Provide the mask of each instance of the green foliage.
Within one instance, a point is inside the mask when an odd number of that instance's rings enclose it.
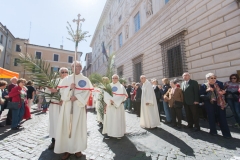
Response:
[[[82,31],[81,28],[81,23],[80,25],[80,29],[79,29],[77,34],[77,29],[74,33],[74,30],[73,30],[71,25],[68,21],[67,24],[68,22],[68,26],[66,26],[67,30],[68,30],[68,34],[69,34],[71,38],[67,38],[68,40],[78,43],[84,40],[85,42],[86,40],[86,38],[92,36],[90,35],[86,35],[90,32],[86,31]]]
[[[40,59],[36,59],[31,56],[28,54],[19,53],[19,62],[25,69],[27,71],[31,73],[32,73],[33,80],[35,85],[44,87],[45,88],[55,88],[58,86],[60,79],[58,78],[59,76],[58,72],[52,72],[50,67],[51,67],[50,63],[47,62],[47,61]],[[58,94],[54,94],[42,92],[46,98],[60,100],[60,95]]]
[[[108,79],[111,80],[114,73],[114,65],[115,53],[113,53],[113,54],[109,56],[107,68],[106,77],[110,78]]]
[[[120,78],[119,81],[122,85],[123,81],[126,85],[126,80],[124,78]]]
[[[102,76],[101,75],[96,73],[92,73],[89,77],[89,81],[90,80],[92,84],[96,84],[100,82],[102,82]]]

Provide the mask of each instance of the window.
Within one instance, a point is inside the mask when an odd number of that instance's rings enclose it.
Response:
[[[8,43],[8,48],[11,49],[12,41],[10,39]]]
[[[58,54],[54,54],[53,60],[55,61],[59,61],[59,55]]]
[[[170,0],[165,0],[165,4],[167,4],[169,1]]]
[[[135,15],[134,19],[135,31],[136,33],[140,28],[140,16],[139,12]]]
[[[121,21],[122,17],[120,14],[119,19],[119,23]]]
[[[59,70],[59,68],[57,67],[51,67],[51,71],[54,72],[58,72]]]
[[[3,35],[1,35],[0,38],[0,43],[3,44]]]
[[[123,65],[117,68],[117,73],[121,79],[123,76]]]
[[[41,59],[41,52],[36,51],[38,52],[36,52],[36,57],[34,58],[38,59]]]
[[[17,44],[16,47],[16,52],[21,52],[21,46]]]
[[[111,22],[111,11],[109,14],[109,22]]]
[[[18,63],[20,59],[16,58],[14,60],[14,66],[18,66]]]
[[[73,63],[73,58],[74,57],[70,56],[68,58],[68,63]]]
[[[132,60],[133,62],[133,77],[134,75],[133,80],[136,82],[140,82],[140,77],[143,73],[142,72],[142,62],[143,56],[141,55],[137,57]]]
[[[120,33],[119,36],[119,48],[122,47],[123,42],[122,41],[122,33]]]
[[[184,36],[184,32],[182,32],[178,34],[160,44],[162,49],[162,57],[163,69],[163,73],[164,77],[169,77],[169,78],[181,76],[183,73],[187,71],[187,67],[185,54],[184,50],[185,46]]]

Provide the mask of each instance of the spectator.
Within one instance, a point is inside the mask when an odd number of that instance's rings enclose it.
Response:
[[[220,88],[216,82],[216,77],[213,73],[209,73],[206,75],[207,83],[203,84],[202,85],[200,89],[201,98],[203,99],[206,109],[208,116],[209,123],[210,129],[210,134],[214,136],[218,135],[217,134],[216,125],[216,118],[218,122],[219,122],[222,133],[225,138],[231,138],[231,134],[227,123],[226,117],[226,113],[225,109],[226,105],[225,101],[223,97],[223,94],[225,94],[225,91],[220,89]]]
[[[159,98],[160,96],[159,100],[159,104],[158,109],[159,113],[160,121],[162,121],[161,114],[162,113],[164,113],[163,104],[163,94],[162,85],[158,85],[159,91],[159,95],[160,93]]]
[[[3,109],[4,111],[4,105],[5,101],[3,96],[2,98],[3,92],[3,91],[6,87],[7,86],[7,82],[3,80],[0,80],[0,118],[1,120],[1,116]],[[0,127],[4,127],[6,125],[4,125],[0,123]]]
[[[159,111],[160,107],[160,89],[158,87],[158,83],[156,79],[153,79],[151,80],[155,95],[157,101],[158,109],[159,113],[160,113],[160,109]],[[160,118],[160,114],[159,115]]]
[[[171,119],[172,120],[170,111],[167,100],[164,100],[163,102],[163,106],[166,118],[166,119],[165,123],[167,124],[171,123]],[[162,80],[163,84],[162,90],[162,94],[165,95],[169,89],[170,88],[171,88],[169,84],[169,80],[167,78],[163,78]]]
[[[190,79],[190,74],[186,72],[186,73],[183,74],[183,80],[184,80],[181,84],[181,88],[183,92],[184,102],[184,106],[186,114],[187,121],[188,123],[187,127],[189,128],[193,128],[193,123],[194,125],[194,130],[192,131],[200,131],[199,120],[198,103],[199,105],[199,89],[198,82]]]
[[[14,77],[10,79],[11,84],[8,86],[8,92],[9,94],[12,89],[13,88],[16,86],[17,86],[17,80],[19,80],[15,77]],[[6,121],[6,125],[11,125],[12,121],[12,111],[13,110],[9,109],[7,115]],[[11,101],[11,98],[9,98],[9,101]]]
[[[31,109],[31,107],[33,103],[33,99],[35,96],[35,88],[31,85],[33,85],[33,82],[32,81],[28,81],[26,85],[28,86],[26,86],[27,88],[27,95],[28,105]]]
[[[127,97],[126,101],[125,105],[126,103],[125,109],[129,109],[127,110],[130,111],[132,110],[131,105],[131,95],[132,89],[131,85],[128,85],[126,89],[127,95],[128,93],[128,99]]]
[[[132,82],[132,86],[131,84],[132,89],[130,95],[131,93],[131,104],[133,105],[130,107],[134,109],[134,113],[136,111],[135,108],[135,103],[134,99],[136,94],[135,85],[136,87],[136,82]]]
[[[13,98],[12,99],[12,102],[19,102],[19,108],[14,110],[12,110],[12,124],[11,129],[14,130],[18,130],[20,126],[21,127],[20,123],[24,114],[25,101],[26,99],[27,94],[25,90],[24,89],[24,79],[19,79],[17,82],[17,86],[14,87],[9,93],[9,97]]]
[[[175,127],[181,128],[182,115],[183,99],[183,95],[182,91],[177,85],[178,80],[175,79],[170,81],[170,85],[171,87],[165,95],[165,97],[163,97],[169,101],[169,104],[168,102],[171,111],[172,121],[172,126]],[[178,120],[177,124],[176,122],[176,117]]]
[[[136,93],[136,95],[134,99],[135,103],[135,107],[137,116],[140,117],[141,102],[142,88],[141,90],[140,83],[136,83],[135,87]]]
[[[240,110],[239,93],[238,91],[240,87],[239,78],[240,77],[236,74],[233,74],[229,76],[229,81],[224,84],[224,88],[226,89],[226,100],[232,111],[236,122],[234,125],[234,127],[240,129]]]

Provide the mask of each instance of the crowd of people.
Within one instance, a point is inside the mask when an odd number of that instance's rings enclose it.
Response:
[[[231,138],[231,134],[227,123],[226,114],[226,107],[229,106],[234,116],[235,122],[234,127],[240,129],[240,89],[239,76],[235,74],[230,75],[229,79],[230,80],[224,83],[217,80],[217,76],[211,72],[206,75],[206,83],[200,84],[196,81],[191,79],[189,73],[184,73],[182,76],[183,80],[181,83],[180,80],[176,79],[171,80],[170,82],[168,78],[162,78],[162,84],[159,84],[157,80],[153,79],[149,80],[152,84],[152,90],[154,91],[160,120],[166,124],[171,125],[181,130],[182,125],[182,121],[184,118],[187,122],[186,128],[188,128],[195,132],[200,131],[199,119],[200,113],[203,113],[203,118],[206,118],[208,121],[211,135],[216,136],[217,134],[216,125],[220,125],[219,126],[222,132],[222,135],[226,138]],[[146,108],[140,104],[145,103],[145,99],[149,94],[149,92],[145,95],[141,95],[143,87],[146,82],[137,83],[133,82],[132,85],[126,85],[123,81],[123,85],[126,89],[128,95],[127,99],[124,103],[124,107],[126,111],[131,112],[135,112],[140,119],[146,112]],[[163,114],[165,114],[165,120],[163,120]]]
[[[20,123],[23,119],[27,120],[31,119],[31,106],[36,102],[39,107],[38,111],[46,112],[47,110],[47,105],[48,104],[44,103],[45,98],[42,93],[45,91],[43,89],[40,93],[40,89],[39,87],[35,87],[33,86],[33,82],[31,80],[27,81],[26,80],[26,79],[13,77],[13,78],[10,79],[11,84],[8,84],[8,82],[4,80],[0,80],[0,96],[1,94],[0,101],[0,116],[5,109],[8,109],[8,102],[19,102],[18,109],[9,109],[7,114],[6,123],[6,125],[7,125],[11,125],[11,129],[14,130],[18,130],[22,127]],[[1,123],[0,127],[4,127],[5,125],[5,124]]]
[[[188,124],[185,126],[195,132],[200,131],[199,118],[199,110],[200,106],[205,111],[208,121],[211,135],[216,136],[217,132],[216,125],[220,127],[223,137],[230,139],[231,135],[227,122],[226,115],[226,107],[229,105],[236,121],[235,127],[240,129],[240,91],[239,76],[235,74],[230,75],[229,81],[225,83],[216,80],[217,76],[211,72],[206,75],[206,83],[199,85],[197,81],[191,79],[189,73],[183,73],[182,77],[183,81],[181,82],[177,79],[169,80],[167,77],[162,79],[161,86],[156,79],[148,80],[145,75],[141,75],[140,82],[127,85],[119,83],[119,77],[116,73],[112,77],[112,83],[109,84],[111,88],[112,92],[110,93],[103,89],[98,88],[97,86],[93,87],[89,79],[81,74],[82,66],[80,62],[75,61],[71,66],[75,73],[68,76],[68,69],[63,67],[59,69],[59,83],[56,88],[41,88],[35,89],[32,82],[22,79],[12,78],[9,86],[6,81],[0,80],[0,87],[1,96],[0,100],[1,110],[6,109],[8,101],[15,102],[19,102],[18,109],[9,110],[7,117],[6,123],[11,125],[12,130],[17,130],[21,127],[20,122],[24,119],[30,119],[31,115],[30,110],[33,103],[37,103],[37,109],[46,112],[49,106],[49,135],[52,139],[52,142],[47,149],[54,149],[54,153],[64,153],[62,160],[68,159],[71,154],[75,154],[76,157],[82,157],[82,151],[87,148],[87,116],[86,107],[88,103],[90,95],[93,94],[93,104],[98,108],[100,103],[97,101],[104,100],[104,116],[102,117],[97,109],[97,121],[103,124],[102,132],[105,136],[105,139],[114,138],[121,139],[126,132],[126,126],[125,111],[130,112],[135,112],[140,119],[139,124],[142,128],[151,129],[159,127],[163,122],[168,125],[181,129],[183,116]],[[44,97],[44,92],[56,96],[60,96],[60,99]],[[106,76],[102,79],[109,81]],[[165,115],[165,120],[163,117],[163,112]],[[102,95],[101,99],[98,95]]]

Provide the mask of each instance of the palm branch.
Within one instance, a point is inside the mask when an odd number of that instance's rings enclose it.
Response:
[[[60,79],[58,78],[59,76],[58,72],[55,72],[51,71],[51,65],[47,61],[40,59],[33,58],[33,57],[28,54],[19,53],[19,62],[23,67],[24,65],[25,70],[31,73],[32,73],[33,81],[35,85],[44,87],[45,88],[57,88],[57,87],[59,83]],[[60,95],[57,93],[49,93],[41,92],[44,94],[45,98],[60,100]]]
[[[67,38],[67,39],[76,43],[78,43],[84,40],[85,42],[86,40],[86,38],[92,36],[90,35],[86,35],[90,32],[86,31],[82,31],[81,28],[81,23],[80,25],[80,29],[79,29],[77,34],[76,32],[78,31],[73,32],[75,31],[73,30],[71,25],[68,21],[67,24],[68,22],[68,26],[66,26],[67,30],[68,30],[68,34],[69,34],[71,38]]]

